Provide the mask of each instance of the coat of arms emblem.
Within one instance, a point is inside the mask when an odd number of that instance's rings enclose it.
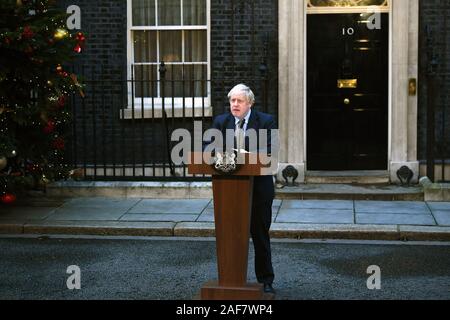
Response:
[[[214,166],[217,171],[228,174],[233,172],[236,171],[237,167],[236,160],[236,154],[234,153],[225,152],[222,154],[217,152],[214,161]]]

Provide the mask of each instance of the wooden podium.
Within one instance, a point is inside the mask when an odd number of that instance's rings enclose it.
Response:
[[[253,186],[253,177],[261,175],[261,169],[267,167],[260,163],[258,154],[258,160],[256,164],[249,164],[249,154],[240,154],[242,161],[237,171],[231,174],[220,174],[210,164],[211,155],[200,153],[191,153],[191,161],[188,167],[189,174],[201,174],[212,175],[215,224],[216,244],[219,280],[205,284],[201,290],[201,300],[257,300],[265,298],[262,284],[247,284],[247,276],[249,241]]]

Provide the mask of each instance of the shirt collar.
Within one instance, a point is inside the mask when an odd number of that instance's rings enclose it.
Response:
[[[247,112],[247,114],[244,119],[245,119],[245,123],[244,125],[246,126],[248,124],[250,116],[252,111],[250,107],[248,114]],[[235,125],[237,125],[239,123],[240,119],[236,117],[234,117],[235,119]]]

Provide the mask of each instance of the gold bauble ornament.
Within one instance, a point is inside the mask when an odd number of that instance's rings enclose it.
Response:
[[[7,158],[5,157],[0,157],[0,171],[6,168],[7,164]]]
[[[59,40],[63,39],[69,35],[69,32],[65,29],[60,29],[60,28],[56,30],[54,36],[55,39]]]
[[[39,184],[41,187],[45,187],[50,182],[48,178],[44,175],[43,174],[40,180],[39,179]]]

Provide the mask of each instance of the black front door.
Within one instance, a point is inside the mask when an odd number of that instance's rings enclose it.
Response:
[[[389,26],[388,13],[375,15],[369,14],[328,14],[308,15],[307,20],[307,170],[387,170],[388,155],[388,68],[389,56],[388,52]]]

